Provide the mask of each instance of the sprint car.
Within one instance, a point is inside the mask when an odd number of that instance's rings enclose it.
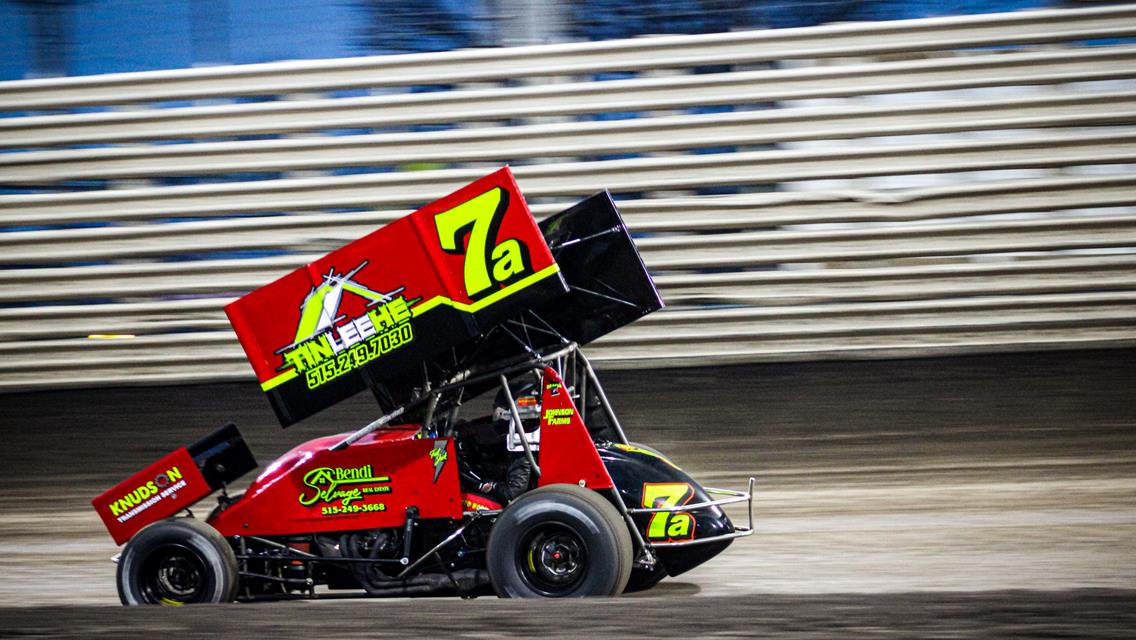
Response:
[[[602,192],[537,224],[506,167],[232,302],[225,310],[281,425],[286,427],[365,389],[373,393],[382,415],[359,429],[306,441],[271,463],[241,492],[230,493],[229,485],[259,466],[238,429],[231,423],[171,453],[93,499],[92,504],[122,551],[117,557],[117,588],[123,605],[208,603],[317,596],[322,590],[351,589],[382,597],[445,593],[468,597],[491,592],[503,597],[611,596],[651,586],[706,562],[752,530],[752,478],[746,491],[704,488],[660,452],[629,440],[581,346],[664,305],[609,194]],[[735,526],[721,509],[732,502],[749,505],[749,527]],[[218,497],[207,517],[196,518],[190,508],[213,493]]]

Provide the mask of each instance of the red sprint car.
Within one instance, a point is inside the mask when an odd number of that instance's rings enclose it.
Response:
[[[629,441],[581,346],[664,306],[609,195],[602,192],[537,224],[506,167],[232,302],[225,310],[281,425],[285,427],[363,390],[373,393],[382,415],[362,428],[305,442],[268,465],[241,493],[229,493],[229,485],[258,466],[237,428],[231,424],[173,452],[93,499],[93,505],[119,545],[117,584],[122,603],[166,605],[317,596],[317,587],[360,590],[379,597],[443,592],[466,596],[495,592],[502,597],[608,596],[646,588],[700,565],[752,531],[752,478],[746,492],[704,488],[658,451]],[[738,501],[749,505],[750,527],[735,527],[721,507]],[[205,519],[195,518],[189,508],[216,492],[216,504]]]

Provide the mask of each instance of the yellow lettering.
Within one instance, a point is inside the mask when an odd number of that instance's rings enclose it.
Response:
[[[495,246],[492,252],[493,266],[493,277],[498,282],[505,282],[514,276],[524,273],[527,269],[524,251],[520,243],[515,239],[508,239]]]
[[[435,216],[440,246],[445,251],[465,255],[463,276],[467,295],[473,298],[489,289],[492,284],[487,266],[489,254],[489,243],[494,239],[489,237],[494,221],[507,209],[507,199],[503,197],[504,191],[498,187],[486,192]],[[468,245],[463,247],[463,240],[468,235]]]
[[[394,326],[396,323],[392,316],[388,303],[371,310],[368,315],[376,328],[380,330]]]
[[[299,347],[298,348],[288,351],[283,354],[284,359],[287,364],[294,367],[298,371],[304,371],[306,367],[304,360],[301,356]]]
[[[402,323],[410,320],[412,314],[404,298],[400,296],[391,301],[389,304],[385,305],[389,310],[392,317],[396,323]]]
[[[688,502],[693,495],[693,489],[689,483],[645,483],[643,487],[642,506],[649,508],[656,508],[673,507]],[[663,540],[686,536],[690,534],[691,517],[689,513],[657,512],[651,515],[647,530],[647,539],[652,540]],[[682,536],[671,535],[671,529],[681,532]],[[682,517],[686,518],[685,530],[681,523]],[[671,522],[677,525],[668,526]]]
[[[692,517],[689,513],[677,513],[671,515],[670,521],[667,527],[667,535],[669,539],[683,539],[689,537],[691,531]]]
[[[331,357],[335,353],[326,334],[322,334],[316,339],[305,343],[306,351],[306,355],[313,364],[320,362]]]

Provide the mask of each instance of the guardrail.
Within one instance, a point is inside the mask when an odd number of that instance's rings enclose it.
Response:
[[[252,379],[221,309],[227,301],[504,163],[511,164],[538,217],[603,187],[612,190],[670,307],[600,341],[590,352],[604,366],[656,366],[791,359],[875,357],[1136,344],[1136,6],[1109,7],[386,57],[280,63],[0,83],[0,202],[0,390],[80,385]]]

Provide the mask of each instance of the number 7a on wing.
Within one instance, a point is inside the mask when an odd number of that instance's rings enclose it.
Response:
[[[237,300],[225,308],[261,385],[284,427],[367,388],[402,376],[425,360],[483,333],[485,328],[568,290],[546,242],[507,166],[474,182]]]

